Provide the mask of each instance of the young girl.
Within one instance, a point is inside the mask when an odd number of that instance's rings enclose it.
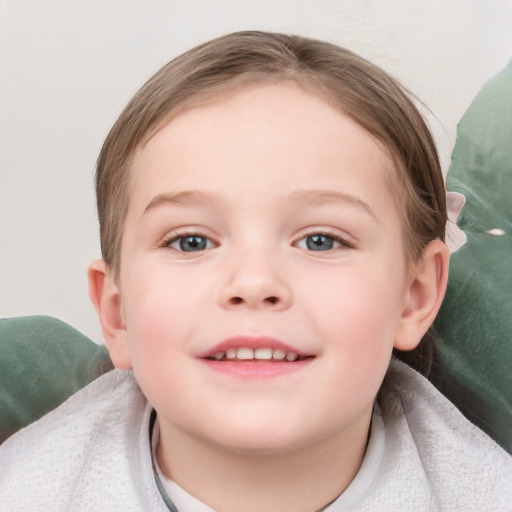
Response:
[[[103,259],[90,265],[90,291],[114,365],[119,368],[91,384],[49,415],[8,440],[0,450],[0,510],[282,511],[511,510],[511,458],[469,422],[418,373],[392,356],[411,352],[409,359],[417,368],[428,368],[431,347],[427,332],[439,309],[447,282],[448,251],[443,241],[446,221],[444,184],[433,140],[418,111],[397,83],[384,72],[346,50],[326,43],[295,36],[250,32],[229,35],[199,46],[166,65],[134,97],[109,133],[97,163],[97,192]]]

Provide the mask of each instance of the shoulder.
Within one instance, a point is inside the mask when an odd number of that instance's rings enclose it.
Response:
[[[111,510],[113,503],[124,499],[126,494],[126,480],[132,479],[130,472],[138,470],[133,464],[145,454],[142,444],[148,440],[147,425],[149,421],[150,408],[131,373],[116,370],[99,378],[38,421],[9,438],[0,448],[0,511],[33,510]],[[134,510],[144,510],[144,506],[136,508],[137,499],[134,499]],[[144,462],[151,468],[149,459]]]
[[[429,485],[434,500],[442,510],[491,510],[495,511],[512,510],[512,457],[479,429],[471,423],[426,379],[404,364],[393,360],[384,390],[386,405],[385,421],[389,430],[393,430],[400,440],[408,439],[418,456],[418,461]]]

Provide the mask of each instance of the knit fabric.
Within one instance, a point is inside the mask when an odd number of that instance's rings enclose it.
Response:
[[[169,512],[156,484],[151,456],[150,431],[151,406],[146,400],[130,371],[115,370],[99,378],[40,420],[9,438],[0,448],[0,512],[32,511],[73,512],[108,511]],[[512,510],[512,458],[486,435],[473,425],[425,379],[399,361],[393,361],[382,394],[382,437],[369,450],[360,471],[346,491],[328,508],[329,512],[368,511],[428,511],[503,512]]]

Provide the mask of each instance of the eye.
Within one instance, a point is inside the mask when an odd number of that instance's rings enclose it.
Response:
[[[320,233],[316,233],[304,237],[296,242],[296,246],[300,248],[305,249],[312,251],[327,251],[349,245],[345,243],[340,239],[329,235]]]
[[[205,250],[214,247],[214,243],[206,237],[198,234],[190,234],[188,235],[182,235],[174,237],[167,241],[162,245],[165,247],[169,247],[178,251],[183,252],[196,252]]]

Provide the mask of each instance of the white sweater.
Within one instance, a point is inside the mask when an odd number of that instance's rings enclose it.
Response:
[[[99,378],[40,420],[9,438],[0,448],[0,512],[88,512],[117,511],[164,512],[168,511],[155,483],[149,432],[151,408],[130,372],[116,370]],[[382,416],[377,411],[368,449],[360,471],[347,489],[327,510],[331,512],[365,511],[378,512],[415,511],[512,512],[512,458],[472,424],[425,379],[402,363],[393,360],[390,370],[390,383],[383,390],[384,403]]]

